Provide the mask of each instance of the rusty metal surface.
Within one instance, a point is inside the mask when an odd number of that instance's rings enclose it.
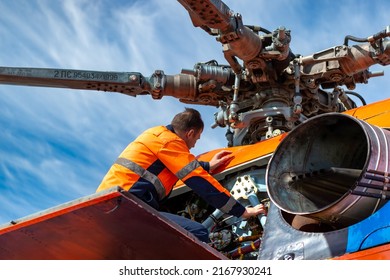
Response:
[[[107,193],[97,194],[69,203],[19,221],[18,223],[0,228],[0,259],[7,259],[28,260],[32,259],[45,260],[52,259],[71,260],[86,259],[90,260],[103,259],[149,259],[225,259],[225,256],[216,251],[207,245],[197,240],[194,236],[162,216],[155,210],[133,196],[116,189]]]

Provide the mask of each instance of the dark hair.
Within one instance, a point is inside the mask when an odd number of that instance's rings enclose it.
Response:
[[[199,131],[199,130],[203,130],[204,126],[204,124],[200,114],[197,110],[190,108],[185,108],[185,111],[181,112],[174,116],[172,120],[171,125],[172,125],[174,130],[177,131],[186,132],[192,129]]]

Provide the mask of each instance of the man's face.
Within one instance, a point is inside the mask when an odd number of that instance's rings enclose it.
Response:
[[[186,132],[186,137],[185,141],[189,149],[193,148],[198,140],[200,139],[203,129],[197,130],[192,129]]]

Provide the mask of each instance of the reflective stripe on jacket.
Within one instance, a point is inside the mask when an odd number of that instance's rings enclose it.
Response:
[[[147,130],[129,144],[109,170],[97,190],[98,191],[113,187],[118,186],[133,193],[155,208],[158,208],[158,202],[168,196],[177,180],[179,179],[210,204],[226,213],[240,217],[246,209],[235,200],[225,188],[219,184],[219,182],[208,173],[209,163],[199,162],[196,160],[195,156],[191,154],[185,142],[173,132],[171,126],[158,126]]]

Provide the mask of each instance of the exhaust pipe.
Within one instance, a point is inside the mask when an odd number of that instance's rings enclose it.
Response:
[[[310,119],[292,130],[283,140],[274,152],[267,169],[266,175],[267,191],[272,202],[282,210],[291,214],[308,217],[337,228],[345,227],[356,223],[366,218],[380,208],[389,197],[387,193],[390,150],[390,132],[348,115],[337,113],[328,113]]]

